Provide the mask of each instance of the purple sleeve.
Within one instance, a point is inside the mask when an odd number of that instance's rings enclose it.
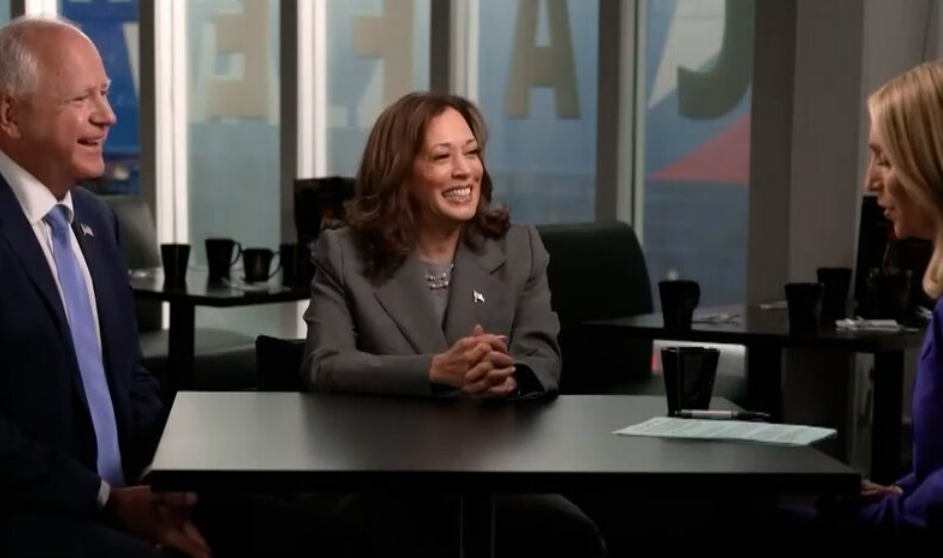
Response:
[[[912,397],[913,451],[913,471],[917,483],[921,484],[929,475],[943,468],[943,362],[941,362],[940,347],[943,347],[943,304],[938,303],[927,331],[927,338],[919,355]]]
[[[918,361],[912,401],[913,445],[913,471],[896,483],[903,490],[903,494],[886,497],[881,501],[862,507],[861,518],[865,522],[899,532],[914,528],[921,529],[926,526],[928,513],[943,508],[943,363],[940,359],[939,347],[943,346],[943,303],[937,303]]]
[[[916,489],[918,485],[915,473],[912,472],[907,475],[903,477],[896,482],[894,484],[902,489],[904,493],[909,493]]]
[[[860,512],[861,519],[867,523],[883,528],[887,528],[898,534],[909,531],[925,529],[927,525],[927,517],[932,513],[939,513],[943,506],[943,468],[928,476],[920,485],[910,492],[906,491],[902,494],[887,497],[878,502],[863,507]]]

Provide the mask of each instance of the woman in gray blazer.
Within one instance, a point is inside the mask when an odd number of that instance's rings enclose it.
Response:
[[[493,185],[483,163],[486,131],[480,112],[464,98],[434,93],[411,93],[381,113],[368,138],[355,185],[355,196],[348,208],[348,227],[323,231],[312,252],[316,269],[310,305],[305,314],[308,330],[303,370],[311,389],[318,391],[500,399],[533,398],[556,393],[561,371],[557,316],[552,310],[546,272],[549,259],[535,228],[510,224],[507,210],[491,207]],[[593,522],[560,495],[498,498],[497,555],[601,556],[606,548]],[[369,552],[443,555],[453,548],[448,535],[458,519],[441,512],[448,500],[434,497],[402,499],[357,495],[342,515],[355,522],[354,530],[371,532]]]
[[[482,160],[485,130],[479,113],[469,102],[453,97],[415,93],[403,98],[380,116],[367,142],[349,211],[349,227],[324,231],[313,252],[316,269],[310,306],[305,316],[308,327],[305,367],[311,387],[320,391],[366,392],[437,396],[516,397],[556,393],[561,369],[557,316],[551,309],[547,277],[548,255],[534,227],[510,225],[507,210],[491,208],[493,186]]]

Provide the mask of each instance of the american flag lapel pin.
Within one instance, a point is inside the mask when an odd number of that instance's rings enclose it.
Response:
[[[90,226],[86,225],[85,223],[81,224],[81,229],[85,236],[91,237],[94,238],[94,233]]]
[[[482,293],[478,292],[477,290],[473,290],[473,297],[474,303],[484,303],[485,299]]]

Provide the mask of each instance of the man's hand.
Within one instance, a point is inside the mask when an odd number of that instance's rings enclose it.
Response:
[[[124,488],[112,488],[107,506],[111,507],[120,524],[131,534],[160,547],[170,547],[178,550],[193,558],[212,558],[212,552],[209,546],[190,519],[189,509],[196,501],[196,496],[191,493],[174,492],[170,493],[153,493],[149,486],[136,486]]]

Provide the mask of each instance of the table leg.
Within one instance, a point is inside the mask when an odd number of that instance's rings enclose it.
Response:
[[[461,497],[461,531],[460,536],[461,558],[490,558],[494,556],[494,497],[489,494],[466,494]]]
[[[873,411],[871,453],[871,479],[880,484],[889,484],[896,480],[899,473],[902,442],[901,438],[903,403],[903,379],[904,351],[890,351],[875,354],[875,360],[873,380]]]
[[[170,323],[168,345],[168,373],[167,384],[163,388],[167,401],[171,401],[178,390],[191,388],[193,381],[193,373],[195,345],[195,305],[184,302],[171,302],[170,307]]]
[[[777,347],[747,347],[746,364],[748,400],[749,410],[766,412],[771,415],[774,422],[782,421],[782,386],[781,382],[782,374],[782,351]]]

